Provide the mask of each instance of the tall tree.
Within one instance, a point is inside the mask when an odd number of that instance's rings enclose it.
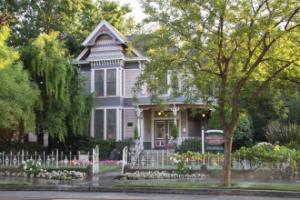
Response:
[[[173,87],[174,94],[180,93],[192,99],[202,98],[206,102],[217,101],[220,123],[225,134],[224,169],[222,183],[227,186],[231,186],[231,161],[232,141],[239,119],[239,115],[249,101],[259,95],[264,88],[272,84],[276,79],[285,77],[288,81],[290,76],[298,81],[300,62],[300,47],[299,43],[300,25],[300,4],[298,0],[250,0],[206,0],[202,1],[194,0],[157,0],[143,0],[144,11],[149,15],[147,21],[156,26],[152,35],[148,40],[153,39],[149,44],[147,54],[151,57],[152,61],[146,68],[138,83],[139,87],[146,82],[153,96],[157,96],[164,90],[159,89],[164,85],[162,77],[168,70],[179,71],[182,78],[184,90],[179,91]]]
[[[127,6],[121,6],[115,2],[111,2],[107,0],[50,0],[26,0],[18,1],[4,0],[4,3],[2,7],[0,5],[0,10],[5,10],[15,19],[10,22],[13,32],[12,39],[12,43],[17,46],[25,45],[28,40],[36,38],[40,33],[49,33],[52,31],[56,31],[60,32],[60,39],[63,39],[71,53],[77,54],[80,50],[80,44],[82,41],[97,24],[103,19],[105,19],[114,25],[119,30],[126,33],[130,24],[132,24],[132,18],[126,21],[124,15],[130,12],[130,8]]]
[[[37,118],[38,130],[48,130],[51,136],[58,138],[62,142],[67,134],[74,134],[83,133],[86,129],[89,116],[89,112],[91,107],[90,97],[85,95],[82,85],[82,81],[79,76],[76,68],[71,65],[68,51],[58,39],[59,32],[50,32],[50,34],[42,34],[25,47],[22,53],[22,59],[33,80],[37,83],[41,92],[41,97],[42,107],[37,110]]]
[[[20,136],[29,131],[34,130],[35,124],[34,117],[35,119],[34,109],[38,101],[39,92],[35,84],[30,81],[27,73],[23,69],[22,64],[19,60],[19,56],[18,52],[11,48],[6,45],[6,41],[9,35],[9,29],[4,25],[0,30],[0,78],[1,82],[0,87],[0,128],[1,132],[18,132]]]

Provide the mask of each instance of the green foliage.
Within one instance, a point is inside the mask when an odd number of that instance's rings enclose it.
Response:
[[[176,124],[174,123],[172,123],[171,128],[171,135],[174,140],[176,140],[177,139],[179,134],[179,130]]]
[[[14,152],[16,153],[21,151],[22,150],[29,152],[29,154],[33,155],[36,152],[41,152],[46,151],[46,148],[42,145],[35,142],[24,142],[22,143],[14,141],[13,143],[11,140],[11,138],[7,139],[4,139],[2,134],[1,132],[0,145],[0,152]]]
[[[10,30],[8,27],[4,26],[2,27],[0,27],[0,59],[0,69],[2,69],[10,66],[17,63],[15,62],[18,60],[19,56],[18,52],[7,46],[6,42],[10,34]]]
[[[254,1],[242,0],[234,1],[216,0],[192,1],[170,0],[145,0],[141,2],[147,15],[146,22],[156,24],[157,28],[144,36],[147,41],[146,55],[150,57],[151,61],[144,70],[137,84],[137,90],[147,83],[149,92],[154,98],[159,98],[166,89],[173,89],[173,95],[182,95],[192,102],[201,99],[203,103],[211,104],[212,100],[217,102],[220,114],[219,119],[221,127],[224,131],[226,143],[230,143],[233,137],[242,110],[246,108],[250,100],[260,95],[265,87],[277,85],[283,85],[287,80],[299,80],[300,51],[299,38],[300,31],[299,4],[297,0],[291,0],[282,6],[282,0],[262,1]],[[164,84],[164,78],[169,70],[182,75],[182,90],[178,90],[170,85]],[[223,184],[230,187],[230,163],[231,146],[226,144],[225,149],[225,168]],[[279,88],[274,86],[274,90]]]
[[[90,141],[90,145],[88,145],[92,148],[94,148],[97,144],[99,148],[99,159],[101,160],[105,160],[109,158],[111,152],[114,148],[115,142],[112,140],[107,140],[95,139],[91,139]]]
[[[89,147],[92,148],[94,148],[97,144],[99,147],[99,157],[101,160],[105,160],[109,159],[111,153],[114,149],[116,151],[116,155],[114,156],[117,156],[116,159],[121,160],[122,158],[122,152],[124,147],[127,146],[129,150],[129,148],[131,145],[133,141],[131,139],[127,139],[120,141],[107,140],[95,139],[91,138],[90,141]]]
[[[253,145],[253,131],[254,133],[252,120],[250,116],[250,115],[244,112],[241,112],[240,115],[238,122],[237,127],[234,134],[233,141],[233,149],[238,149],[243,146],[248,146],[246,147]],[[213,112],[210,119],[209,120],[208,125],[209,129],[221,129],[221,125],[220,125],[218,116],[219,114],[218,110],[214,112]]]
[[[92,96],[86,96],[83,85],[83,80],[77,71],[78,70],[71,65],[67,49],[65,49],[63,43],[58,38],[59,32],[52,32],[49,34],[42,34],[24,48],[22,54],[22,58],[26,68],[30,73],[32,78],[40,87],[42,107],[37,109],[38,129],[47,129],[52,137],[58,138],[60,141],[64,141],[67,134],[81,134],[87,130],[89,115],[92,105]]]
[[[281,167],[283,167],[282,163],[289,163],[293,170],[296,170],[297,167],[300,162],[300,151],[298,151],[294,149],[290,149],[284,146],[281,146],[277,145],[273,146],[268,144],[259,144],[249,148],[245,147],[243,147],[237,151],[234,152],[233,156],[235,159],[242,160],[247,160],[251,163],[251,167],[265,166],[263,165],[271,164],[275,165],[279,163],[281,163]]]
[[[300,142],[300,126],[299,124],[291,123],[284,124],[284,123],[277,121],[270,121],[267,128],[266,136],[269,142],[273,143],[278,142],[282,145],[288,145],[292,147],[297,147],[299,150]]]
[[[233,139],[233,149],[238,149],[243,146],[249,147],[249,146],[253,145],[253,127],[251,118],[248,114],[244,113],[241,113],[240,116],[238,123]]]
[[[133,138],[134,140],[138,140],[139,138],[139,134],[138,129],[135,125],[134,129]]]
[[[42,166],[41,168],[41,164],[36,161],[30,159],[30,160],[25,161],[23,162],[21,168],[22,166],[22,168],[26,173],[26,174],[30,176],[32,173],[35,176],[37,176],[39,173],[43,171]]]
[[[1,82],[0,89],[0,128],[4,133],[4,129],[8,129],[12,131],[20,131],[22,135],[22,133],[35,129],[35,122],[34,107],[37,105],[39,93],[35,85],[31,83],[28,75],[23,69],[22,65],[18,59],[19,53],[6,45],[6,40],[9,34],[9,29],[4,27],[0,29],[0,78]]]
[[[179,147],[179,151],[183,153],[188,151],[195,152],[200,152],[201,150],[202,142],[201,144],[201,139],[193,138],[195,139],[187,139],[183,141]]]
[[[130,150],[130,146],[132,145],[133,141],[131,138],[127,138],[129,139],[125,139],[120,141],[115,142],[115,148],[118,154],[118,158],[116,159],[121,160],[122,160],[123,153],[123,149],[127,146],[128,150]]]
[[[30,0],[23,0],[20,2],[10,1],[6,1],[6,7],[11,15],[16,20],[12,20],[10,24],[13,30],[12,43],[17,46],[23,46],[28,40],[36,38],[42,33],[49,33],[54,30],[60,32],[60,39],[64,41],[71,53],[77,54],[81,49],[80,44],[82,41],[102,19],[105,19],[114,25],[119,31],[128,33],[134,24],[132,16],[125,19],[125,15],[130,12],[130,8],[127,6],[121,6],[117,3],[106,0],[101,1],[87,0],[50,0],[52,1],[38,0],[34,1]],[[0,4],[0,10],[5,10],[3,9]]]
[[[184,159],[184,157],[180,154],[175,154],[170,158],[176,165],[176,173],[180,175],[184,175],[189,173],[190,169],[188,168],[186,159]]]

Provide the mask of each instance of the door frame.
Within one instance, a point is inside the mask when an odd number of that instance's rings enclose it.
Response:
[[[156,111],[160,111],[160,109],[151,109],[151,148],[154,149],[155,147],[154,142],[155,142],[154,125],[154,121],[156,120],[160,121],[159,120],[163,121],[164,120],[174,120],[174,117],[153,117],[155,116],[154,113]],[[177,127],[178,125],[179,135],[178,137],[181,137],[181,111],[179,110],[177,114],[177,117],[176,118],[178,122]]]

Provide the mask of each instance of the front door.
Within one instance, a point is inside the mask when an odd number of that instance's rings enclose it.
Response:
[[[154,140],[155,148],[163,148],[167,147],[170,136],[171,124],[172,126],[173,120],[155,120],[154,123],[154,133],[155,137]]]

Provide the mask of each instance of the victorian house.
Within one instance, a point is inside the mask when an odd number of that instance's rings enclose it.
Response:
[[[159,105],[154,104],[150,101],[150,97],[145,90],[140,92],[137,97],[137,101],[133,101],[133,92],[132,90],[139,75],[150,60],[142,55],[138,50],[129,48],[129,40],[110,24],[103,20],[90,34],[82,43],[83,50],[74,61],[74,65],[79,65],[82,73],[86,78],[86,90],[95,94],[96,98],[91,116],[90,135],[95,138],[121,140],[133,137],[135,127],[137,127],[140,137],[140,141],[143,149],[158,149],[167,148],[168,142],[171,138],[170,132],[172,123],[176,124],[179,130],[179,141],[183,141],[185,138],[201,136],[201,132],[205,127],[210,111],[203,103],[199,102],[192,104],[187,104],[184,97],[168,98],[169,93],[161,98],[166,99],[162,104],[164,109]],[[200,111],[198,115],[192,115],[192,108]],[[168,84],[170,84],[170,78],[167,78]]]

